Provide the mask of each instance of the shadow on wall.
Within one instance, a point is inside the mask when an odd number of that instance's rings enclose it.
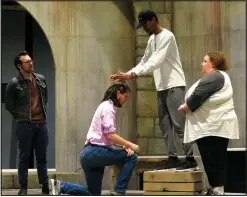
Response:
[[[135,29],[135,18],[134,5],[132,1],[128,0],[124,1],[120,0],[113,1],[113,3],[118,7],[121,12],[126,18],[131,26],[131,27]]]

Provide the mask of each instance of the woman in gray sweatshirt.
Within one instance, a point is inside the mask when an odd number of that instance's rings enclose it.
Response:
[[[202,64],[204,76],[189,88],[185,97],[185,103],[180,106],[178,110],[186,112],[186,117],[184,139],[184,143],[189,143],[196,142],[198,146],[210,186],[207,194],[218,195],[224,195],[225,174],[227,155],[227,148],[229,139],[239,139],[239,130],[237,117],[234,109],[233,96],[231,81],[227,73],[225,72],[228,68],[224,54],[221,52],[210,52],[204,58]]]

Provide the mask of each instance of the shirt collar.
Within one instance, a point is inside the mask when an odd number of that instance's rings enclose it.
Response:
[[[108,101],[113,107],[115,111],[117,111],[117,107],[113,105],[115,104],[113,102],[110,98]]]

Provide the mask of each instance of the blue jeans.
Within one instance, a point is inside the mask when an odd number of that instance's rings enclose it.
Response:
[[[82,167],[84,171],[89,191],[92,195],[101,195],[102,179],[103,179],[104,171],[105,166],[108,166],[116,164],[118,165],[122,165],[121,169],[114,188],[114,191],[124,194],[127,190],[128,184],[137,161],[137,154],[134,154],[128,158],[127,153],[124,149],[117,149],[106,147],[93,145],[89,145],[81,152],[80,157]]]
[[[60,191],[62,194],[66,194],[75,196],[79,195],[77,196],[86,196],[90,195],[87,188],[83,186],[77,184],[73,184],[68,182],[60,181]]]

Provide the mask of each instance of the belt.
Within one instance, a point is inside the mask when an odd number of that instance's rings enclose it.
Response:
[[[84,144],[84,148],[88,147],[89,146],[97,146],[102,147],[102,146],[94,144],[92,144],[88,142],[85,146]]]
[[[92,145],[93,144],[88,143],[84,145],[84,149],[85,148]]]
[[[94,146],[106,148],[110,148],[110,146],[104,146],[93,144],[92,144],[88,142],[88,143],[84,145],[84,149],[85,148],[89,146]]]

